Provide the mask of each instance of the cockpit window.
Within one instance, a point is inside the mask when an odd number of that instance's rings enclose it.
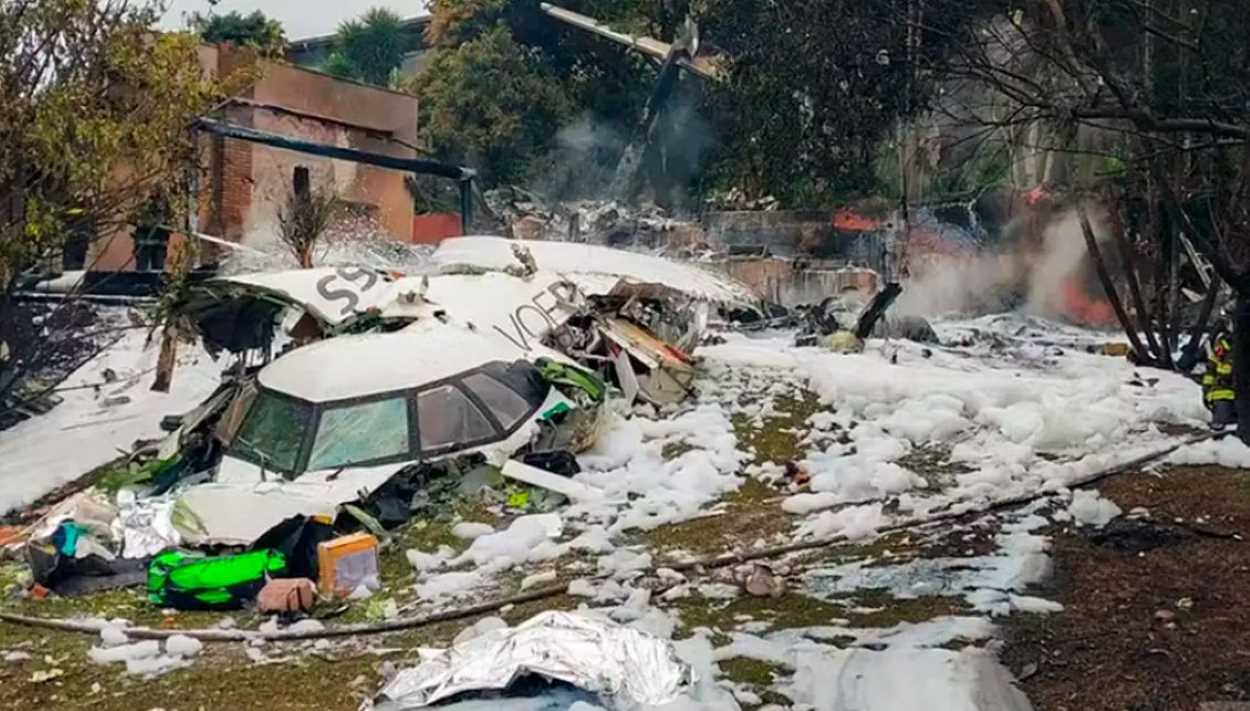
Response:
[[[369,403],[331,407],[322,412],[307,468],[312,471],[348,466],[393,458],[409,452],[409,426],[407,398],[402,396]]]
[[[312,419],[313,409],[311,404],[262,391],[253,405],[230,449],[244,458],[268,468],[290,473],[296,470],[303,442]]]
[[[239,396],[230,408],[242,417],[242,424],[229,446],[232,454],[261,466],[296,477],[306,472],[437,457],[505,439],[541,408],[552,388],[535,366],[525,360],[512,363],[491,362],[458,375],[421,387],[318,405],[261,388],[258,395],[254,389]]]
[[[512,430],[517,423],[536,409],[520,395],[497,380],[484,373],[477,373],[465,378],[463,382],[487,407],[506,431]]]
[[[425,452],[435,451],[458,445],[465,445],[500,437],[486,417],[461,390],[451,384],[420,393],[418,397],[421,449]]]

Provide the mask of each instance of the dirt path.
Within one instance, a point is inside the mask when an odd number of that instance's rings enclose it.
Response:
[[[1204,703],[1250,701],[1250,543],[1225,537],[1236,532],[1250,538],[1250,472],[1212,468],[1175,470],[1162,477],[1130,476],[1110,481],[1102,491],[1128,513],[1139,506],[1149,509],[1156,527],[1117,523],[1101,535],[1071,530],[1055,531],[1055,573],[1048,585],[1037,593],[1064,604],[1065,612],[1049,616],[1013,616],[1006,624],[1007,647],[1002,661],[1023,680],[1021,685],[1038,711],[1171,711],[1204,710]]]

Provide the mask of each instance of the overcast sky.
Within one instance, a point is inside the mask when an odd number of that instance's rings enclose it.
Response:
[[[281,22],[284,26],[288,39],[295,39],[334,32],[342,21],[355,17],[376,6],[388,7],[406,18],[424,14],[424,0],[221,0],[216,9],[217,13],[227,13],[236,10],[246,13],[258,10]],[[206,11],[209,7],[209,0],[169,0],[169,10],[163,24],[170,29],[181,28],[184,24],[184,16],[188,13]]]

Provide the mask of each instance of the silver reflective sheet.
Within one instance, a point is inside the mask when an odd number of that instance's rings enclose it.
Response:
[[[133,503],[127,507],[122,508],[118,516],[112,523],[113,538],[122,542],[122,556],[127,559],[139,559],[155,555],[166,549],[179,546],[182,541],[182,537],[173,524],[173,513],[177,502],[169,499],[151,499]]]
[[[364,707],[387,711],[422,708],[464,692],[508,689],[521,676],[536,674],[603,696],[603,701],[621,709],[638,705],[659,705],[674,701],[694,678],[691,668],[678,659],[671,643],[626,627],[572,613],[544,612],[516,627],[490,631],[431,657],[418,667],[403,670],[382,689],[377,701]]]

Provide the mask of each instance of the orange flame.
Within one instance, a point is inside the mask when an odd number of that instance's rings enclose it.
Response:
[[[835,229],[851,232],[864,232],[873,231],[880,228],[881,221],[868,217],[849,209],[843,209],[834,214],[833,225]]]
[[[1109,301],[1102,297],[1093,297],[1088,294],[1079,275],[1074,275],[1065,281],[1062,287],[1061,308],[1062,315],[1077,324],[1092,326],[1104,326],[1116,324],[1117,319],[1115,312]]]

